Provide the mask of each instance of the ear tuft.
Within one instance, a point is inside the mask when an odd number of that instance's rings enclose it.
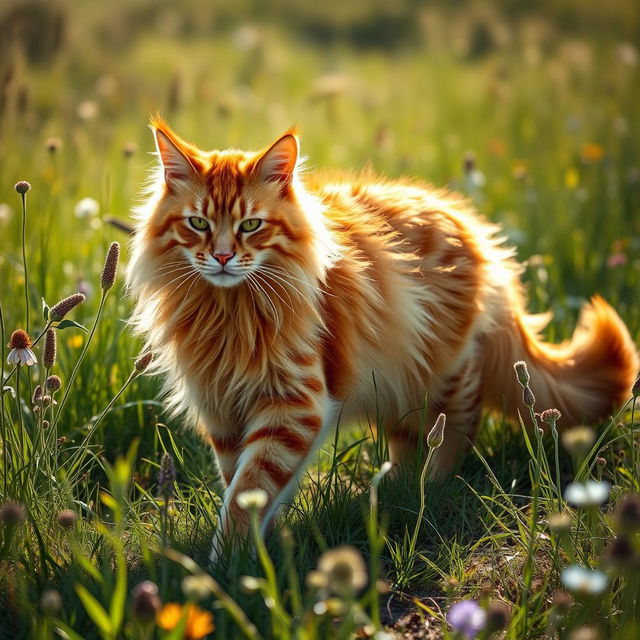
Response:
[[[165,122],[158,117],[153,119],[151,124],[156,142],[156,147],[164,169],[165,181],[170,188],[176,182],[183,182],[187,181],[197,173],[193,163],[189,158],[180,141],[168,128]]]
[[[289,132],[275,142],[259,159],[254,170],[259,179],[266,182],[289,182],[294,174],[299,152],[298,138]]]

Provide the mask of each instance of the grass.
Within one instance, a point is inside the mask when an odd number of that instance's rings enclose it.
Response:
[[[410,174],[470,193],[482,213],[500,224],[524,262],[531,311],[555,310],[549,340],[569,337],[582,301],[598,291],[617,308],[637,341],[640,329],[640,308],[637,304],[640,189],[639,53],[628,42],[639,15],[633,3],[615,2],[605,17],[568,1],[523,14],[507,4],[418,7],[406,0],[408,21],[337,4],[326,17],[311,3],[298,3],[285,22],[286,2],[250,25],[255,6],[248,1],[221,8],[216,16],[194,1],[177,10],[165,3],[111,3],[108,13],[92,3],[70,2],[28,16],[27,28],[2,58],[0,124],[0,322],[3,390],[0,408],[0,503],[24,504],[26,521],[11,526],[6,510],[0,528],[0,638],[177,638],[185,636],[186,617],[171,632],[144,622],[132,592],[143,579],[155,582],[161,602],[193,603],[214,615],[214,638],[333,638],[404,633],[407,637],[456,637],[443,618],[454,602],[472,598],[494,614],[496,602],[509,606],[504,638],[569,637],[585,625],[604,638],[636,639],[640,630],[637,576],[626,568],[638,561],[638,534],[627,531],[618,511],[625,495],[640,492],[636,401],[606,424],[590,425],[601,437],[576,458],[551,437],[540,439],[523,404],[523,425],[508,425],[498,416],[486,416],[478,442],[447,481],[427,483],[421,500],[420,468],[384,475],[384,446],[367,424],[341,426],[302,479],[302,489],[283,511],[265,548],[234,549],[215,570],[206,565],[221,489],[208,449],[189,429],[163,414],[158,379],[132,374],[140,348],[126,327],[130,308],[120,277],[103,297],[99,277],[110,243],[120,241],[126,262],[126,236],[106,222],[109,215],[126,218],[151,162],[147,115],[160,109],[179,133],[205,147],[261,148],[296,121],[312,167],[360,168],[370,164],[387,176]],[[28,328],[35,339],[51,321],[42,310],[78,290],[87,298],[67,316],[79,325],[57,326],[57,364],[50,370],[23,367],[9,378],[7,341],[16,328]],[[360,550],[370,579],[363,592],[328,594],[325,576],[314,572],[323,553],[347,543]],[[605,507],[571,507],[562,496],[568,481],[608,480],[612,491]],[[560,571],[573,564],[606,571],[608,583],[600,594],[564,588]],[[34,411],[31,393],[51,372],[63,379],[56,405]],[[170,497],[159,490],[157,478],[162,454],[170,453],[177,470]],[[98,202],[99,213],[78,218],[73,209],[86,196]],[[12,189],[17,180],[31,181],[23,218],[22,197]],[[58,514],[68,508],[78,515],[70,529],[59,525]],[[53,40],[56,11],[66,20],[67,32]],[[568,525],[548,528],[550,514],[568,513]],[[476,175],[463,171],[463,156],[473,149]],[[386,25],[385,37],[374,47],[369,38]],[[621,563],[622,538],[633,546]],[[182,580],[193,573],[198,589]],[[42,364],[42,339],[34,349]],[[11,2],[2,20],[20,4]]]

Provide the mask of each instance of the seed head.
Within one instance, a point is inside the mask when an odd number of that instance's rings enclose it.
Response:
[[[640,396],[640,376],[638,376],[632,387],[632,394],[634,398]]]
[[[211,578],[207,575],[201,574],[199,575],[189,575],[184,577],[182,581],[182,589],[183,593],[188,600],[195,601],[200,601],[206,599],[211,593]]]
[[[60,321],[73,309],[86,300],[85,295],[81,293],[75,293],[65,298],[54,305],[50,311],[50,318],[54,321]]]
[[[153,359],[153,352],[147,352],[136,359],[134,365],[135,373],[139,374],[143,373],[148,367]]]
[[[616,512],[615,518],[619,528],[630,533],[640,531],[640,495],[636,494],[628,494],[621,502]]]
[[[45,384],[46,389],[52,392],[58,391],[61,387],[61,381],[60,377],[56,375],[52,375],[47,378]]]
[[[435,449],[441,446],[444,440],[444,432],[446,421],[446,415],[440,412],[435,423],[427,437],[427,446],[431,449]]]
[[[587,454],[591,449],[595,441],[596,435],[592,428],[586,426],[576,427],[567,431],[562,434],[562,442],[565,448],[570,455],[575,458],[579,458]]]
[[[520,384],[524,387],[528,386],[530,381],[530,377],[528,371],[527,365],[525,361],[516,361],[513,366],[516,373],[517,379]]]
[[[487,608],[486,625],[487,630],[494,632],[499,631],[506,628],[509,623],[510,617],[510,610],[506,605],[500,602],[494,602]]]
[[[31,188],[31,186],[29,182],[24,180],[16,183],[14,187],[16,192],[23,195],[27,193]]]
[[[361,590],[366,586],[368,578],[365,564],[360,553],[354,547],[346,545],[324,552],[318,562],[318,571],[326,576],[328,588],[335,594],[352,594]]]
[[[32,399],[32,405],[34,405],[38,404],[41,398],[42,398],[43,390],[41,385],[37,385],[34,390],[33,392]]]
[[[237,503],[240,508],[247,511],[254,510],[259,511],[265,507],[268,501],[268,493],[262,489],[251,489],[253,490],[242,491],[236,498]]]
[[[543,411],[540,415],[541,420],[549,425],[553,427],[561,417],[561,412],[554,408],[550,408],[552,409],[547,409]]]
[[[569,513],[554,513],[549,515],[547,523],[550,531],[556,534],[564,534],[570,532],[571,520]]]
[[[50,422],[47,420],[43,420],[42,423],[42,427],[44,431],[50,427]]]
[[[59,512],[57,516],[57,521],[60,527],[69,530],[73,528],[78,517],[74,511],[66,509]]]
[[[162,604],[158,592],[158,588],[156,584],[148,580],[140,583],[133,589],[132,594],[133,598],[132,607],[133,616],[141,622],[146,623],[150,623],[154,621],[158,612],[160,611]]]
[[[173,495],[174,485],[176,477],[176,472],[173,458],[170,453],[164,452],[161,458],[160,467],[157,478],[159,493],[165,500],[169,500]]]
[[[58,137],[49,137],[45,142],[45,147],[48,152],[53,155],[62,148],[63,144],[62,140]]]
[[[48,329],[45,338],[45,344],[43,352],[43,363],[46,369],[49,369],[53,367],[56,361],[57,350],[56,335],[54,329]]]
[[[523,390],[523,403],[527,406],[531,408],[535,405],[535,397],[530,387],[526,385]]]
[[[62,599],[60,593],[54,589],[47,589],[41,594],[40,603],[40,609],[47,615],[54,616],[60,612],[62,608]]]
[[[120,251],[120,247],[118,242],[112,242],[107,253],[101,277],[101,287],[103,291],[107,291],[114,285],[119,257]]]
[[[129,158],[134,155],[137,150],[137,146],[135,142],[127,142],[123,147],[122,151],[125,158]]]
[[[0,508],[0,523],[3,523],[7,526],[11,527],[20,525],[24,523],[26,519],[26,514],[25,507],[17,503],[10,502],[3,504]]]
[[[11,335],[9,342],[7,346],[12,349],[26,349],[31,348],[32,342],[27,332],[21,329],[16,329]]]

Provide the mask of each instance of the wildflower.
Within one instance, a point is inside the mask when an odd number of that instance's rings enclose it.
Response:
[[[332,592],[339,593],[353,593],[359,591],[367,585],[367,571],[361,555],[354,547],[346,545],[324,552],[318,562],[318,571],[327,577],[327,585]]]
[[[608,498],[610,490],[610,486],[608,482],[602,481],[587,480],[586,482],[582,483],[575,482],[569,483],[565,489],[564,496],[567,502],[572,505],[578,507],[596,507],[602,505]]]
[[[427,446],[431,449],[435,449],[441,446],[444,440],[444,432],[446,421],[446,417],[444,413],[440,413],[433,427],[427,437]]]
[[[158,588],[156,584],[147,580],[138,584],[132,591],[133,600],[132,605],[132,610],[133,616],[141,622],[146,623],[154,621],[162,606],[160,598],[158,594]]]
[[[244,510],[254,510],[258,511],[262,509],[266,506],[268,499],[268,494],[262,489],[254,489],[241,492],[237,497],[236,500],[239,507]]]
[[[596,143],[587,143],[583,145],[581,152],[581,159],[584,164],[589,164],[594,163],[599,161],[603,158],[604,154],[604,150],[602,146]]]
[[[139,357],[134,364],[134,368],[137,374],[141,374],[147,369],[153,358],[153,352],[147,352]]]
[[[85,301],[85,296],[80,293],[75,293],[56,303],[50,310],[50,316],[51,320],[56,322],[60,321],[73,309]]]
[[[24,523],[26,519],[26,514],[25,507],[17,503],[10,502],[3,504],[0,508],[0,522],[8,526],[17,526]]]
[[[66,509],[59,512],[57,516],[57,521],[60,527],[69,530],[73,528],[77,520],[77,514],[73,511],[69,509]]]
[[[54,616],[60,612],[62,608],[62,599],[60,593],[54,589],[47,589],[41,594],[40,601],[40,609],[47,615]]]
[[[540,415],[541,420],[550,426],[554,426],[561,417],[561,412],[555,408],[551,408],[543,411]]]
[[[463,634],[466,638],[470,640],[476,637],[481,630],[485,627],[486,621],[486,613],[475,600],[463,600],[452,605],[447,613],[446,619],[455,631]]]
[[[212,614],[199,608],[194,604],[181,605],[178,603],[168,603],[162,607],[157,617],[157,623],[160,628],[167,630],[171,630],[175,628],[181,620],[184,614],[186,617],[186,624],[183,637],[187,640],[197,640],[203,638],[214,630],[213,618]]]
[[[523,403],[530,408],[534,406],[535,402],[535,397],[530,387],[526,386],[523,390]]]
[[[611,564],[618,565],[622,568],[629,566],[630,561],[634,559],[636,555],[633,547],[628,537],[624,534],[615,538],[605,551],[605,555]]]
[[[43,391],[42,387],[41,385],[37,385],[34,390],[33,392],[32,399],[32,405],[34,405],[38,404],[42,397]]]
[[[203,600],[211,594],[211,579],[205,573],[200,575],[193,575],[185,576],[182,581],[182,591],[186,598],[193,601],[198,601]]]
[[[62,148],[63,144],[61,139],[58,137],[50,137],[45,140],[45,147],[48,152],[53,155]]]
[[[99,214],[100,209],[100,205],[94,198],[87,197],[80,200],[76,205],[74,209],[74,213],[77,218],[84,219],[95,217]]]
[[[508,626],[510,617],[510,612],[508,607],[504,604],[500,602],[493,602],[488,608],[486,612],[486,628],[492,632],[500,631]]]
[[[101,287],[103,291],[109,290],[113,285],[115,281],[116,273],[119,257],[120,247],[118,242],[112,242],[107,253],[101,277]]]
[[[83,100],[77,105],[76,112],[77,115],[81,120],[86,121],[92,120],[98,113],[99,108],[97,103],[92,100]]]
[[[565,185],[568,189],[573,191],[578,187],[579,183],[579,173],[575,168],[571,167],[566,171],[565,176]]]
[[[516,373],[517,378],[522,387],[528,387],[530,380],[530,378],[526,362],[522,361],[516,361],[513,366]]]
[[[48,329],[45,338],[45,344],[43,352],[43,364],[47,370],[53,367],[56,361],[57,352],[56,335],[54,329]]]
[[[160,469],[157,477],[158,487],[160,494],[166,501],[173,496],[174,483],[176,478],[176,472],[173,458],[169,453],[165,452],[161,458],[160,465]]]
[[[614,253],[607,257],[606,262],[607,267],[612,268],[623,266],[627,263],[627,255],[621,252],[616,252],[618,253]]]
[[[636,494],[628,494],[621,502],[616,512],[615,517],[617,524],[619,528],[630,533],[640,531],[640,495]]]
[[[52,375],[47,378],[45,382],[45,386],[48,391],[54,392],[58,391],[61,387],[61,381],[60,377],[56,375]]]
[[[596,595],[602,593],[608,584],[608,578],[606,574],[601,571],[588,569],[577,565],[573,565],[562,569],[560,578],[563,584],[568,590],[587,595]]]
[[[22,195],[25,195],[31,188],[31,184],[27,181],[22,180],[16,183],[14,187],[16,192]]]
[[[7,362],[10,364],[31,366],[37,363],[37,358],[30,348],[32,344],[30,337],[24,330],[18,329],[13,332],[7,346],[11,349],[8,355]]]
[[[576,427],[567,431],[562,434],[562,442],[565,448],[570,455],[575,458],[580,458],[588,453],[595,442],[596,436],[595,432],[590,427],[584,426]]]
[[[569,532],[571,523],[571,518],[569,514],[565,513],[552,513],[549,517],[547,522],[549,529],[552,533],[559,534],[563,534]]]

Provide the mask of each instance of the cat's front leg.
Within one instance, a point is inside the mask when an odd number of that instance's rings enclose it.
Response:
[[[249,514],[238,506],[237,497],[241,492],[259,488],[266,492],[268,500],[261,514],[263,532],[275,514],[278,507],[295,486],[297,474],[302,470],[309,455],[322,441],[324,435],[332,420],[331,404],[320,372],[316,371],[312,374],[289,382],[282,388],[288,388],[287,393],[262,398],[248,415],[240,450],[236,471],[226,492],[219,523],[213,543],[212,560],[216,561],[225,540],[233,536],[244,538],[249,534]]]

